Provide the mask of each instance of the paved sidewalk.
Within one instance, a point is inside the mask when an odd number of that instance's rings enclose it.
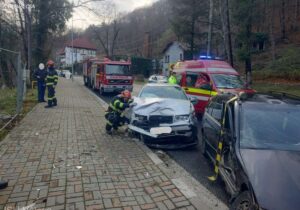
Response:
[[[9,187],[0,191],[0,209],[16,209],[30,205],[34,208],[63,209],[121,209],[125,210],[152,209],[196,209],[156,164],[150,158],[142,148],[133,140],[124,136],[122,132],[111,137],[105,134],[104,108],[98,103],[96,98],[89,93],[84,87],[75,82],[60,79],[57,92],[59,106],[53,109],[44,109],[44,104],[39,104],[0,144],[0,177],[9,181]]]

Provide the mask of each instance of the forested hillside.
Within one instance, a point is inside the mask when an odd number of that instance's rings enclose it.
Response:
[[[150,38],[150,53],[148,56],[152,58],[160,58],[163,49],[171,41],[178,40],[184,44],[190,53],[190,59],[206,53],[221,56],[241,69],[250,72],[253,68],[253,63],[256,70],[272,65],[272,61],[287,56],[285,48],[292,48],[297,50],[297,45],[300,41],[298,37],[300,24],[299,18],[300,14],[300,4],[299,0],[193,0],[161,0],[149,7],[138,9],[128,14],[122,15],[110,22],[107,22],[97,26],[90,26],[84,33],[97,43],[101,53],[108,56],[117,55],[132,55],[143,56],[144,42],[148,34]],[[261,52],[264,57],[266,63],[259,62]],[[298,69],[300,67],[291,64],[294,68]]]

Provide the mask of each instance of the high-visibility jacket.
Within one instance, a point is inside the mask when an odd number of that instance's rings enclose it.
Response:
[[[108,112],[113,112],[113,111],[118,113],[121,114],[123,113],[125,109],[129,107],[129,102],[125,102],[123,96],[122,98],[119,94],[118,96],[114,97],[109,105],[108,110]]]
[[[171,75],[168,79],[168,83],[171,84],[177,84],[177,78],[175,76]]]
[[[57,85],[58,79],[58,75],[55,69],[50,67],[47,72],[46,82],[46,86],[49,87]]]

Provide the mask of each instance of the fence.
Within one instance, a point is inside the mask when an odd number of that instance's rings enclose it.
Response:
[[[25,97],[26,93],[26,77],[25,72],[21,65],[21,53],[0,47],[0,133],[8,125],[22,112],[23,106],[23,101]]]

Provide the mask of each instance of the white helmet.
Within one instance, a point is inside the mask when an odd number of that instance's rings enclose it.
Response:
[[[42,70],[46,69],[45,68],[45,65],[42,63],[39,64],[39,69]]]

